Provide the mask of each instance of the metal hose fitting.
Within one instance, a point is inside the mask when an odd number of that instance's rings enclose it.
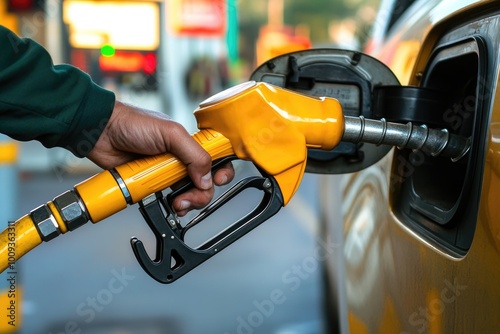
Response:
[[[69,231],[72,231],[88,222],[89,218],[84,205],[81,200],[79,196],[74,190],[70,190],[54,198],[53,202],[59,213],[64,223]]]
[[[58,224],[56,219],[47,204],[44,204],[31,211],[30,214],[32,220],[39,234],[41,239],[46,242],[51,240],[60,235],[61,231]]]
[[[453,162],[456,162],[466,155],[470,149],[471,143],[470,138],[465,137],[453,134],[444,129],[431,129],[424,125],[414,125],[410,122],[405,124],[400,123],[388,122],[384,119],[378,120],[366,119],[362,116],[357,117],[345,116],[345,126],[342,141],[346,142],[357,143],[363,142],[379,145],[389,145],[396,146],[401,149],[406,149],[419,150],[432,156],[450,157]]]

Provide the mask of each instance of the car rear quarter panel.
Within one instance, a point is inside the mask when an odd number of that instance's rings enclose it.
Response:
[[[378,45],[372,45],[370,52],[389,66],[404,84],[417,85],[436,45],[452,30],[470,34],[481,34],[487,41],[487,75],[480,80],[485,86],[484,104],[481,111],[487,119],[487,130],[484,134],[485,150],[479,155],[484,161],[480,191],[473,196],[480,201],[473,243],[465,257],[446,252],[408,228],[393,212],[391,190],[395,185],[398,171],[393,169],[392,153],[375,165],[361,172],[340,177],[326,177],[322,183],[323,204],[322,215],[327,227],[326,234],[333,238],[343,235],[340,256],[326,263],[328,271],[339,291],[334,294],[340,313],[341,330],[353,333],[490,333],[500,331],[500,318],[497,313],[500,302],[500,92],[498,87],[500,38],[500,2],[496,1],[419,1],[407,12]],[[339,195],[342,200],[341,208],[343,223],[339,224],[337,206],[332,203]],[[477,31],[463,28],[465,23],[478,20]],[[336,184],[341,184],[337,195],[331,195]]]

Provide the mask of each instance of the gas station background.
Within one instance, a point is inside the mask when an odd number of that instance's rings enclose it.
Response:
[[[118,98],[127,102],[166,113],[181,123],[191,132],[197,131],[192,112],[199,102],[229,86],[245,81],[256,66],[271,58],[288,52],[315,47],[342,47],[350,49],[360,49],[368,33],[365,29],[373,19],[377,0],[146,0],[0,0],[0,22],[21,36],[32,38],[48,49],[55,63],[70,63],[89,73],[97,83],[115,92]],[[56,149],[46,150],[36,143],[24,143],[19,162],[22,168],[43,170],[55,165],[65,169],[86,169],[94,167],[86,161],[77,160],[63,150]],[[294,8],[304,12],[298,19]],[[309,21],[296,23],[302,19]],[[34,150],[41,153],[30,154]]]
[[[21,36],[32,38],[44,46],[52,56],[54,63],[70,63],[89,73],[95,81],[104,87],[114,91],[120,100],[149,109],[162,111],[181,123],[191,132],[197,131],[192,114],[199,102],[229,86],[245,81],[256,66],[269,59],[284,53],[315,47],[342,47],[352,49],[361,49],[367,34],[363,30],[373,18],[376,1],[350,0],[329,1],[349,8],[357,17],[340,17],[333,12],[331,21],[325,22],[313,15],[309,22],[290,23],[288,18],[294,15],[287,8],[293,2],[317,6],[312,12],[325,12],[319,4],[328,0],[66,0],[0,0],[0,23]],[[42,175],[35,187],[40,192],[29,197],[48,196],[47,187],[73,181],[80,177],[100,170],[86,159],[79,159],[62,149],[47,149],[36,142],[14,142],[5,137],[0,137],[0,148],[13,147],[14,157],[5,164],[0,153],[0,223],[16,219],[26,201],[18,196],[21,184],[38,179],[37,175]],[[61,285],[61,293],[67,295],[68,312],[74,317],[76,302],[100,289],[93,286],[79,289],[66,280],[66,276],[91,282],[88,277],[69,269],[71,265],[63,262],[47,269]],[[141,294],[132,297],[147,304],[164,306],[155,293],[169,291],[146,278],[146,283],[134,282]],[[86,273],[99,285],[108,282],[111,269],[120,268],[127,260],[111,265],[104,259],[88,260],[83,252],[75,257],[84,263],[101,261],[102,273]],[[237,314],[250,315],[255,307],[251,305],[250,311],[240,311],[236,305],[241,301],[234,301],[233,315],[227,310],[229,321],[223,328],[243,328]],[[33,316],[48,310],[36,310],[32,303],[35,299],[30,293],[39,286],[31,285],[27,292],[22,312]],[[229,277],[236,276],[233,285],[224,286],[221,291],[236,291],[242,280],[236,273],[228,273]],[[127,307],[113,303],[105,310],[116,316]],[[198,286],[198,278],[192,276],[179,286]],[[308,199],[314,200],[314,182],[307,184]],[[120,247],[111,242],[109,254],[118,257]],[[29,317],[20,316],[21,328],[30,328]],[[51,291],[46,291],[47,295],[42,304],[51,306]],[[248,249],[248,241],[240,243],[245,251],[256,252],[253,245]],[[285,326],[289,320],[277,311],[275,321],[283,320]],[[282,310],[292,308],[303,313],[300,303],[293,307],[288,303]],[[259,302],[270,293],[265,287],[264,295],[254,292]],[[65,333],[77,333],[79,327],[65,327]],[[21,259],[21,273],[37,272],[35,268],[23,268]],[[214,266],[226,267],[223,255]],[[119,297],[127,300],[127,293],[133,294],[132,287]],[[22,280],[18,290],[24,292],[23,281],[32,282],[31,278]],[[50,255],[51,249],[47,248],[39,253]],[[145,309],[145,320],[151,314],[151,310]],[[89,235],[95,233],[95,227],[89,227]],[[63,244],[76,240],[72,235]],[[317,30],[318,21],[322,24],[322,32]],[[286,259],[282,263],[287,269],[290,265]],[[65,326],[72,323],[63,316]],[[136,333],[142,333],[147,326],[138,329]],[[278,265],[272,264],[278,272],[282,271]],[[298,217],[303,220],[304,212],[299,212]],[[252,276],[247,272],[246,279],[253,280]],[[244,269],[254,273],[254,267]],[[117,233],[128,234],[125,229]],[[52,325],[39,320],[46,326]],[[264,253],[265,247],[258,247]],[[259,261],[257,267],[266,261]],[[97,330],[91,333],[105,333]],[[300,253],[299,260],[305,257]],[[178,333],[174,328],[171,333]]]

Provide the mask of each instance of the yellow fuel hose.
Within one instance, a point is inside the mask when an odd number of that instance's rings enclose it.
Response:
[[[131,201],[127,203],[122,190],[110,171],[104,171],[76,185],[75,190],[80,196],[89,215],[90,221],[96,223],[125,208],[129,204],[135,203],[151,194],[165,189],[187,176],[187,172],[184,164],[170,154],[157,155],[159,156],[148,157],[124,164],[116,168],[126,185],[130,193]],[[4,271],[11,264],[42,243],[42,239],[31,215],[27,214],[12,224],[0,234],[0,272]],[[229,140],[217,132],[203,129],[192,136],[210,154],[213,161],[234,154]],[[68,229],[59,211],[51,200],[46,205],[52,214],[55,222],[60,233],[66,233]]]
[[[3,231],[0,235],[0,271],[3,271],[9,267],[9,265],[13,265],[16,261],[38,245],[42,243],[42,240],[30,216],[26,215],[13,224],[9,224],[9,227]]]

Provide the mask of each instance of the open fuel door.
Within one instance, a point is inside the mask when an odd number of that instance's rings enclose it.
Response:
[[[341,103],[346,116],[362,116],[368,119],[376,118],[374,103],[374,92],[381,87],[400,87],[397,79],[390,69],[379,61],[363,53],[337,49],[312,49],[283,55],[270,60],[258,67],[251,76],[251,80],[266,82],[278,86],[313,96],[337,98]],[[379,160],[388,153],[392,147],[372,144],[356,144],[343,142],[330,152],[309,149],[306,172],[329,174],[345,173],[358,171],[371,165]]]

